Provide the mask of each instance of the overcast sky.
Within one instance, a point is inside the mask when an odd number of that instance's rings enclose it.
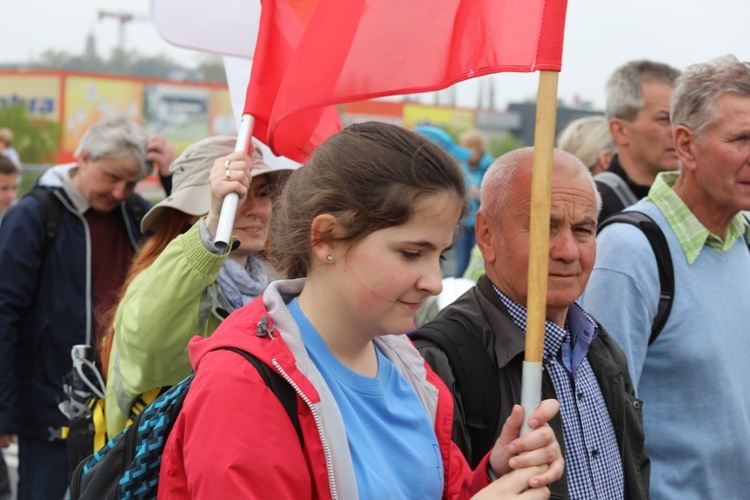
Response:
[[[578,96],[581,100],[590,101],[600,110],[604,102],[603,84],[614,68],[629,60],[647,58],[668,63],[681,69],[692,63],[731,53],[743,60],[750,60],[750,43],[748,24],[750,17],[750,0],[569,0],[562,70],[559,80],[559,96],[568,103]],[[201,57],[200,53],[174,47],[161,39],[149,17],[151,0],[1,0],[5,6],[0,34],[0,62],[20,62],[35,58],[48,49],[80,53],[90,32],[96,36],[99,54],[108,56],[118,42],[119,23],[113,18],[98,19],[99,10],[131,13],[137,18],[125,25],[125,48],[149,55],[164,54],[188,66],[195,66]],[[536,74],[500,74],[493,76],[498,104],[504,107],[509,102],[535,97],[538,79]],[[477,81],[459,84],[458,105],[475,106]]]

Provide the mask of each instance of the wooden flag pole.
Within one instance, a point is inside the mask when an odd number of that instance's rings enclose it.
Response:
[[[238,206],[239,196],[233,192],[226,195],[223,201],[215,237],[214,245],[221,250],[226,250],[229,246],[231,239],[234,221]],[[243,113],[236,142],[235,151],[243,151],[252,157],[252,151],[253,147],[251,138],[254,125],[254,119],[252,115]]]
[[[546,319],[546,302],[548,279],[551,185],[552,167],[552,156],[554,147],[557,100],[558,71],[540,71],[536,112],[530,218],[530,238],[527,307],[527,325],[525,351],[523,366],[521,403],[524,409],[524,423],[522,429],[522,435],[530,431],[528,424],[529,417],[541,402],[541,387],[542,381],[544,336]]]

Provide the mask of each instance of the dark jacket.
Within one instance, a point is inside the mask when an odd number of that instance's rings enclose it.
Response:
[[[95,329],[93,283],[91,273],[90,239],[88,226],[82,214],[74,207],[61,185],[47,185],[47,189],[63,203],[56,234],[45,259],[42,251],[45,235],[41,203],[36,198],[28,196],[23,198],[7,212],[0,227],[0,434],[15,433],[27,436],[46,439],[51,435],[50,429],[57,429],[68,422],[58,408],[56,399],[62,390],[62,377],[72,369],[71,348],[77,344],[93,344]],[[136,197],[118,208],[125,222],[133,248],[137,246],[141,238],[140,219],[150,206],[143,198]]]
[[[493,364],[497,367],[498,385],[497,397],[500,401],[500,417],[497,422],[495,436],[499,436],[503,424],[510,414],[514,404],[520,404],[522,368],[525,346],[525,334],[515,324],[486,276],[482,276],[475,286],[442,311],[438,317],[428,325],[439,330],[456,329],[474,336],[484,347]],[[598,333],[589,349],[588,358],[604,397],[619,442],[625,482],[625,496],[628,500],[648,498],[650,463],[644,448],[644,434],[642,422],[641,403],[635,397],[624,354],[609,334],[597,323]],[[438,348],[421,343],[418,350],[453,392],[457,410],[454,414],[454,440],[469,458],[472,451],[463,417],[460,395],[456,393],[455,379],[446,355]],[[550,487],[552,498],[568,498],[567,473]],[[542,399],[557,398],[550,375],[545,370],[543,376]],[[559,413],[550,423],[564,453],[562,422]]]
[[[619,212],[630,205],[622,202],[621,198],[613,188],[601,180],[601,179],[594,178],[598,190],[602,199],[602,208],[599,214],[598,221],[599,225],[612,214]],[[631,180],[620,163],[618,155],[616,153],[612,158],[610,164],[605,172],[615,174],[621,178],[624,182],[626,189],[629,189],[635,199],[638,200],[647,196],[651,186],[645,186],[637,184]]]

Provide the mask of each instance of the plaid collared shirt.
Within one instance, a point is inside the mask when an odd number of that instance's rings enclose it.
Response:
[[[550,374],[560,405],[568,482],[568,491],[570,499],[624,499],[624,478],[620,452],[615,431],[600,388],[587,357],[583,356],[577,366],[562,359],[567,353],[571,353],[577,343],[593,340],[596,333],[596,325],[578,304],[574,303],[569,310],[565,329],[549,321],[545,324],[544,365]],[[527,310],[492,285],[516,324],[521,330],[526,331]]]
[[[732,221],[727,232],[727,237],[723,240],[710,232],[695,216],[676,193],[672,189],[679,175],[679,172],[663,172],[658,174],[649,192],[647,200],[653,203],[661,210],[675,234],[685,254],[689,264],[693,264],[704,246],[708,246],[722,252],[728,251],[734,244],[747,230],[747,221],[741,213],[737,214]]]

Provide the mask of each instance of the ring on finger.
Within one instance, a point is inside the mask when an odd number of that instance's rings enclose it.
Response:
[[[231,180],[230,170],[229,167],[231,160],[226,160],[225,163],[225,176],[226,180]]]

